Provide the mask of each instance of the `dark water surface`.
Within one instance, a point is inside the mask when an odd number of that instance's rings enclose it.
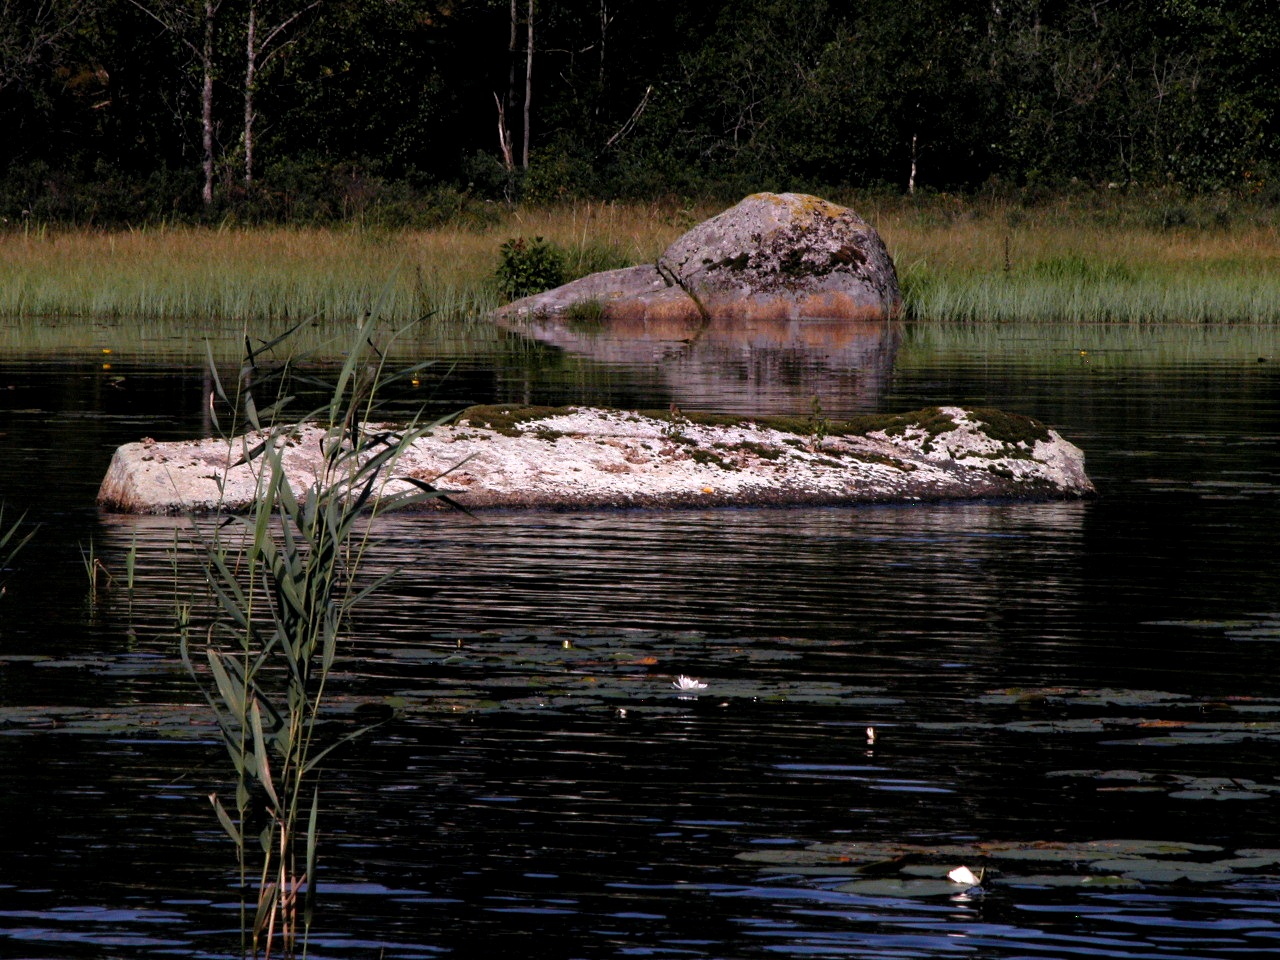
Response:
[[[325,783],[320,899],[310,955],[330,958],[519,957],[1239,957],[1280,951],[1280,335],[1273,331],[998,328],[973,332],[905,328],[892,370],[876,369],[873,390],[837,369],[821,402],[828,415],[965,401],[1036,415],[1083,448],[1102,497],[1086,504],[989,503],[902,507],[409,517],[381,522],[374,566],[404,573],[365,610],[335,685],[338,696],[393,699],[402,715],[332,761]],[[200,432],[206,384],[198,362],[83,357],[10,357],[0,369],[0,499],[42,524],[0,603],[0,957],[227,957],[239,943],[232,854],[205,797],[230,788],[223,754],[190,706],[200,698],[175,658],[174,599],[201,601],[194,561],[176,520],[99,517],[92,500],[114,446],[147,435],[166,440]],[[430,401],[442,411],[477,401],[596,402],[633,406],[809,410],[808,392],[832,370],[830,357],[745,358],[718,382],[704,363],[690,387],[674,358],[627,365],[518,350],[464,361]],[[961,863],[987,871],[981,887],[914,895]],[[84,556],[91,548],[118,582],[92,599]],[[137,543],[139,572],[132,596],[122,586],[125,553]],[[695,695],[672,688],[681,673],[708,684]]]

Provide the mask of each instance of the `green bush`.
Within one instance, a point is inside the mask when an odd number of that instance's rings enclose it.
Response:
[[[508,239],[500,248],[500,261],[495,275],[502,294],[511,301],[559,286],[565,282],[565,257],[558,249],[539,236],[530,241],[522,237]]]

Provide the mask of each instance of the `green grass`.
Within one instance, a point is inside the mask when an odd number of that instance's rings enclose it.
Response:
[[[1273,361],[1280,358],[1280,324],[1164,324],[1158,325],[1057,323],[1023,324],[921,322],[907,324],[895,361],[896,369],[912,369],[982,358],[991,364],[1048,370],[1089,372],[1150,365],[1201,364],[1256,365],[1260,359]]]
[[[581,203],[548,208],[502,208],[484,225],[458,223],[430,230],[163,228],[108,233],[34,228],[0,235],[0,316],[15,322],[24,341],[54,320],[90,317],[94,323],[139,325],[167,320],[189,325],[199,338],[211,329],[307,318],[338,324],[369,313],[376,298],[386,319],[403,323],[428,314],[440,321],[466,325],[486,316],[501,300],[496,274],[501,245],[511,237],[544,237],[564,253],[567,277],[651,260],[689,226],[719,211],[653,204]],[[1239,198],[1181,198],[1157,193],[1139,197],[1097,190],[1028,205],[995,198],[837,196],[878,227],[896,261],[910,318],[934,321],[1275,323],[1280,320],[1280,212]]]
[[[917,319],[960,322],[1019,321],[1092,323],[1205,322],[1275,323],[1280,320],[1280,211],[1236,198],[1209,197],[1191,200],[1155,193],[1137,197],[1099,191],[1028,206],[997,200],[966,202],[939,196],[926,203],[878,205],[870,217],[883,235],[897,264],[909,316]]]
[[[1090,261],[1074,253],[1066,257],[1038,260],[1006,270],[982,271],[918,262],[901,271],[904,300],[911,318],[969,322],[1016,321],[1099,323],[1193,322],[1273,323],[1280,319],[1280,264],[1234,260],[1176,264],[1164,262],[1124,263],[1104,260]]]

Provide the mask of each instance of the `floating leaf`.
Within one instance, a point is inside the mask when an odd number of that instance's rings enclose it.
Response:
[[[882,878],[855,880],[838,885],[835,889],[840,892],[866,896],[915,898],[920,897],[954,896],[965,891],[951,880]]]
[[[1035,874],[1027,876],[1004,876],[994,878],[988,882],[996,885],[1022,887],[1022,886],[1063,888],[1076,887],[1084,888],[1089,887],[1135,887],[1140,885],[1139,881],[1131,877],[1112,875],[1080,874]]]
[[[1234,879],[1236,875],[1230,867],[1214,863],[1204,863],[1193,861],[1126,859],[1096,861],[1090,864],[1090,869],[1099,873],[1118,873],[1133,880],[1157,883],[1169,883],[1181,881],[1206,882],[1218,882]]]
[[[977,699],[980,704],[1024,704],[1037,701],[1060,703],[1065,705],[1097,707],[1132,707],[1165,706],[1185,703],[1193,699],[1187,695],[1162,691],[1106,688],[1090,689],[1063,687],[1044,687],[1040,688],[1012,688],[990,692]]]
[[[1051,771],[1046,776],[1056,778],[1072,778],[1112,780],[1149,781],[1157,779],[1157,774],[1133,770],[1086,770],[1073,770]]]
[[[862,863],[869,863],[895,858],[903,853],[903,845],[886,843],[882,844],[870,843],[849,846],[848,851],[843,844],[840,850],[832,850],[827,844],[819,847],[754,850],[737,854],[738,859],[750,862],[790,866],[829,866],[846,863],[851,869]]]

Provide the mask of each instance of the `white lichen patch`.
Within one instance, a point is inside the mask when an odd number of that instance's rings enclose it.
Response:
[[[1081,497],[1093,493],[1079,450],[1048,430],[1044,440],[1013,443],[995,437],[966,409],[948,407],[922,427],[909,423],[897,430],[827,436],[817,429],[808,435],[746,421],[722,424],[612,410],[569,408],[526,416],[519,409],[485,408],[503,422],[465,414],[415,443],[394,466],[387,479],[388,491],[405,488],[404,476],[433,483],[468,509],[530,507],[554,508],[825,504],[1005,497]],[[250,465],[226,466],[237,459],[243,440],[230,443],[237,456],[229,456],[227,441],[208,440],[186,443],[126,445],[118,450],[98,497],[104,507],[131,512],[236,511],[251,503],[257,482]],[[286,471],[295,487],[313,483],[320,468],[321,430],[302,425],[285,456]]]
[[[1052,431],[1046,430],[1044,437],[1007,439],[992,435],[991,429],[969,410],[954,406],[939,407],[939,414],[951,421],[951,428],[936,433],[937,424],[907,426],[899,437],[892,438],[896,443],[909,445],[925,459],[940,462],[950,462],[977,469],[986,469],[1016,482],[1045,483],[1067,488],[1090,484],[1083,469],[1083,453]],[[886,440],[891,439],[884,431],[871,434]]]

